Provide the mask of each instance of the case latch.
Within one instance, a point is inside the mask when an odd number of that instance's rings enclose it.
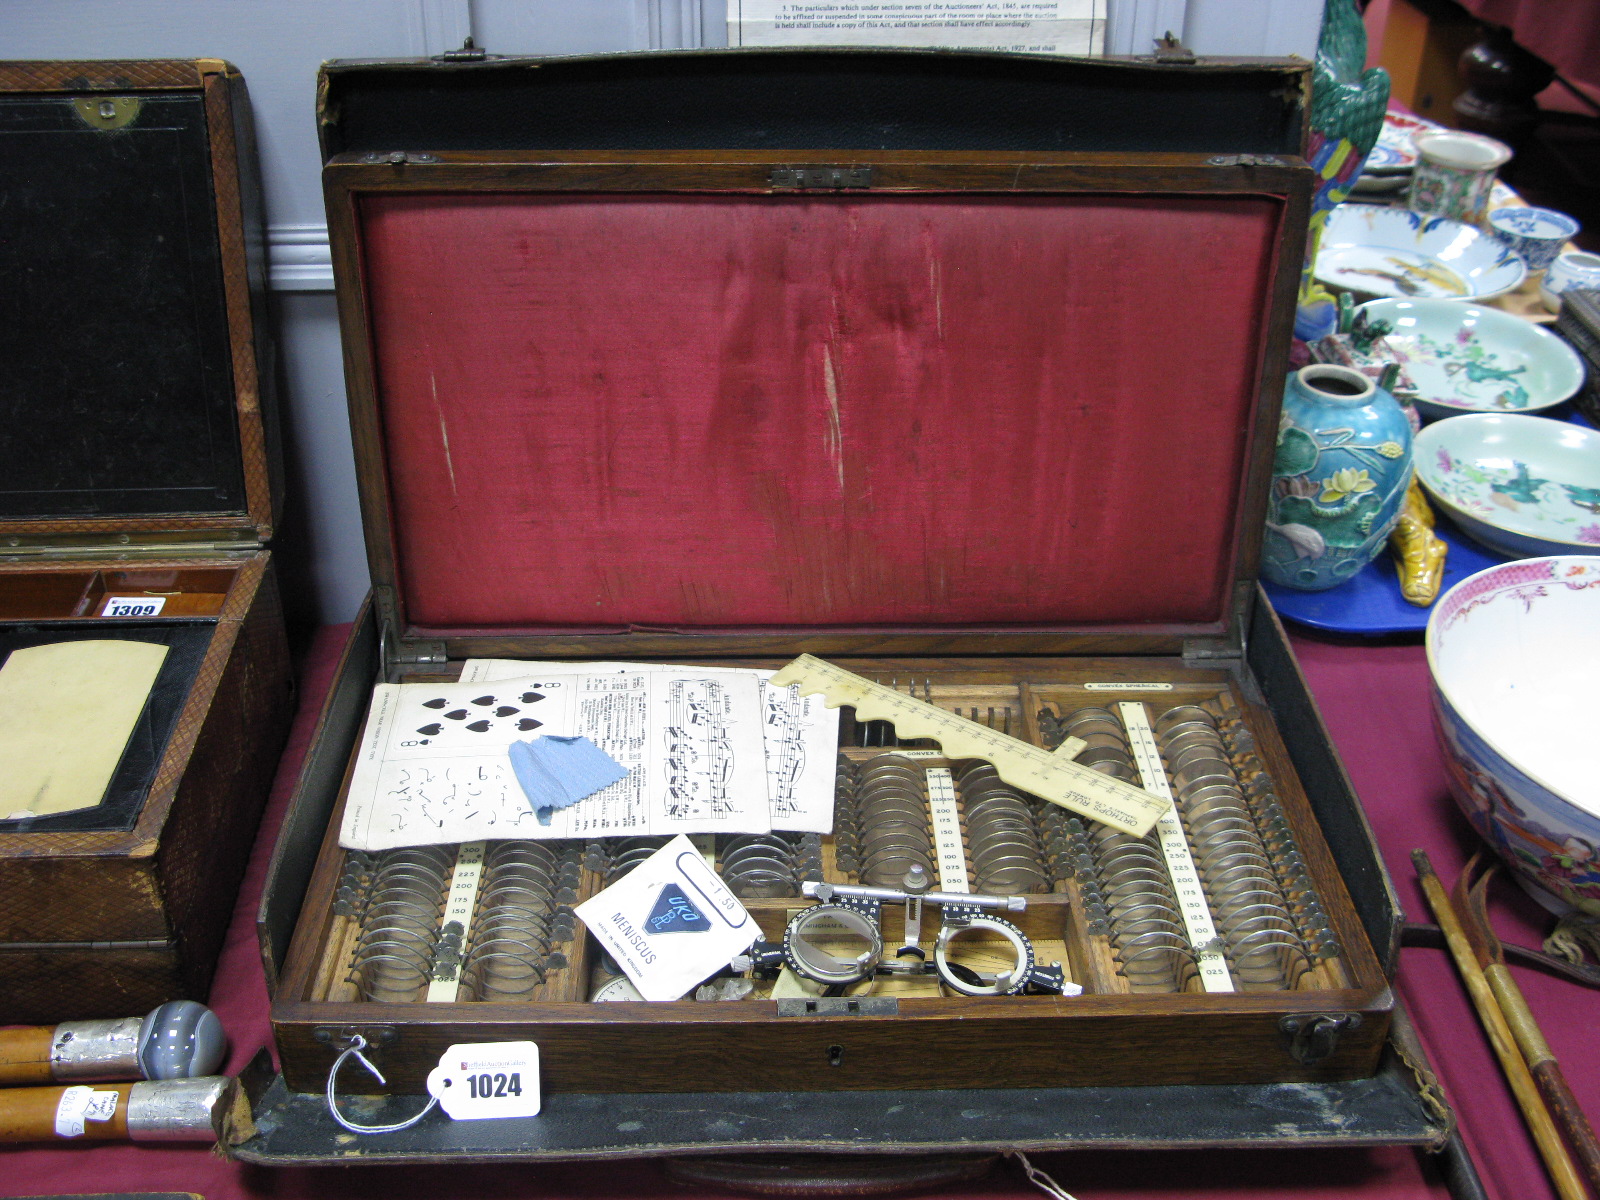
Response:
[[[898,1016],[898,997],[787,997],[777,1000],[777,1016],[782,1017],[807,1016]]]
[[[313,1029],[313,1037],[317,1042],[343,1049],[359,1035],[364,1041],[364,1045],[375,1048],[390,1045],[399,1039],[398,1030],[390,1026],[321,1026]]]
[[[777,188],[809,190],[869,189],[873,183],[874,168],[867,166],[850,167],[846,166],[781,166],[772,168],[769,178],[770,187]]]
[[[1356,1028],[1363,1022],[1359,1013],[1286,1014],[1279,1022],[1280,1030],[1286,1035],[1290,1055],[1301,1065],[1313,1066],[1336,1052],[1340,1034]]]
[[[1169,31],[1160,38],[1155,40],[1155,58],[1158,63],[1168,64],[1191,65],[1197,61],[1197,57],[1193,51],[1184,45],[1178,36]]]
[[[117,96],[113,97],[84,97],[73,100],[74,107],[80,118],[90,127],[104,131],[121,129],[136,120],[142,107],[142,100],[135,96]]]

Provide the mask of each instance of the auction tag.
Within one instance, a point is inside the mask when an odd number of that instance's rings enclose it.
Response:
[[[753,918],[702,857],[688,837],[680,834],[612,885],[577,907],[574,911],[648,1001],[676,1000],[720,969],[755,940],[760,931]]]
[[[120,1095],[117,1091],[97,1090],[90,1087],[78,1085],[65,1088],[57,1104],[54,1120],[56,1137],[73,1138],[84,1136],[85,1121],[107,1121],[115,1114]]]
[[[427,1077],[427,1089],[452,1120],[526,1117],[538,1114],[541,1107],[538,1047],[530,1041],[451,1045]]]
[[[165,596],[108,596],[104,602],[100,615],[104,617],[152,617],[160,614],[164,608]]]

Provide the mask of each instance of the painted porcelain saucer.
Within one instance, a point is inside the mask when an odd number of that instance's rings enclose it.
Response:
[[[1439,421],[1424,428],[1415,441],[1416,474],[1430,495],[1467,535],[1501,553],[1516,558],[1565,553],[1600,554],[1600,435],[1569,423],[1528,415],[1472,414]]]
[[[1584,381],[1584,368],[1574,349],[1544,328],[1498,310],[1444,299],[1385,299],[1371,301],[1359,307],[1369,320],[1391,326],[1384,339],[1415,390],[1409,397],[1427,417],[1442,417],[1464,412],[1533,412],[1553,407],[1575,394]]]
[[[1525,275],[1524,263],[1516,254],[1474,227],[1456,221],[1419,214],[1403,209],[1344,203],[1331,211],[1315,265],[1316,278],[1329,286],[1358,293],[1401,298],[1484,299],[1503,294],[1520,285]]]

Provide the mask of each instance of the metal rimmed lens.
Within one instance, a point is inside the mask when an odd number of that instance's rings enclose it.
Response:
[[[882,958],[882,936],[876,922],[860,910],[839,904],[820,904],[796,913],[785,929],[783,944],[785,963],[799,976],[829,987],[842,987],[861,981],[871,975]]]

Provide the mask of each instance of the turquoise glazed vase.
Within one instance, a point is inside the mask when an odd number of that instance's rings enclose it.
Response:
[[[1349,580],[1381,551],[1401,509],[1412,470],[1412,430],[1400,403],[1360,371],[1338,365],[1318,364],[1302,368],[1288,377],[1275,455],[1261,571],[1266,580],[1291,588],[1310,591],[1326,590]]]

